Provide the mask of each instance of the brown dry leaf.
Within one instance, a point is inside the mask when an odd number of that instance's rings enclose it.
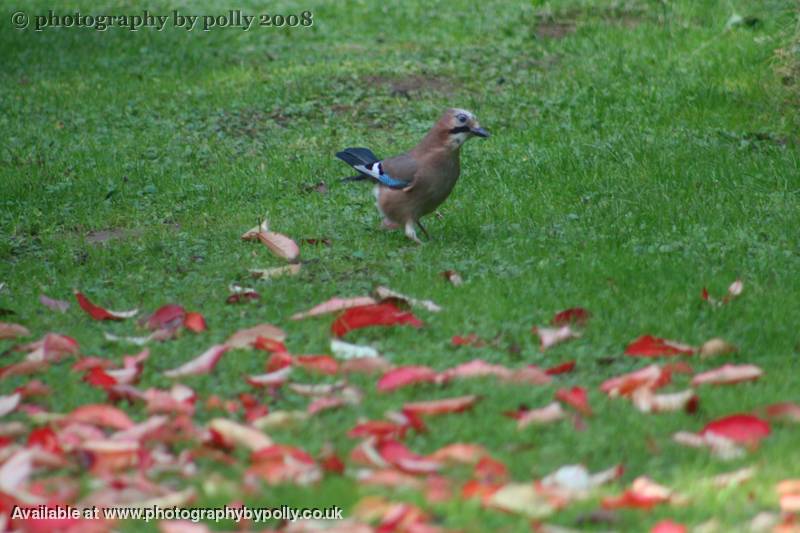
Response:
[[[280,233],[272,232],[259,232],[257,236],[260,241],[268,247],[273,254],[290,262],[294,262],[298,259],[300,252],[297,243],[287,236]]]
[[[12,323],[0,322],[0,340],[5,339],[12,339],[18,337],[26,337],[31,335],[28,329],[21,325]]]
[[[734,353],[738,351],[737,347],[720,338],[712,338],[704,343],[700,348],[698,352],[701,358],[705,358]]]
[[[260,223],[262,224],[252,228],[241,235],[241,240],[258,240],[258,235],[263,232],[269,232],[267,219]]]
[[[781,510],[785,513],[796,513],[800,512],[800,479],[788,479],[780,482],[776,485],[776,492],[779,494]]]
[[[291,320],[300,320],[306,318],[318,316],[338,312],[353,307],[359,307],[378,303],[374,298],[367,296],[362,297],[344,298],[335,297],[315,306],[307,311],[296,313],[291,316]]]
[[[282,342],[286,339],[286,334],[282,329],[267,323],[266,323],[237,331],[226,340],[225,345],[232,349],[241,349],[252,348],[253,343],[260,337],[277,341]]]
[[[251,277],[264,280],[276,278],[284,276],[297,275],[301,269],[301,264],[291,264],[286,266],[263,269],[249,269]]]
[[[216,418],[209,423],[209,429],[216,431],[224,438],[229,441],[247,448],[253,452],[272,445],[272,440],[266,435],[260,431],[252,427],[243,425],[228,419]]]
[[[691,389],[675,393],[663,394],[657,394],[648,388],[636,388],[631,396],[632,403],[640,411],[646,413],[671,412],[683,410],[691,410],[691,404],[698,401],[695,392]]]

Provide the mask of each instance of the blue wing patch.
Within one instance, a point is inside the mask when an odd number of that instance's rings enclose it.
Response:
[[[355,165],[354,168],[359,171],[372,177],[382,184],[393,189],[401,189],[410,185],[411,181],[395,179],[384,172],[381,162],[376,162],[368,165]]]

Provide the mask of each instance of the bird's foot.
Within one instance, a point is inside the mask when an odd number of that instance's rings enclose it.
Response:
[[[394,222],[387,218],[384,218],[381,224],[381,228],[387,230],[394,230],[400,228],[400,224]]]
[[[413,221],[410,221],[405,224],[405,234],[408,238],[421,245],[423,244],[421,240],[417,237]]]

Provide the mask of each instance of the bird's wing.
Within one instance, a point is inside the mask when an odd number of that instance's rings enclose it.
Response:
[[[402,181],[402,186],[391,188],[399,188],[406,191],[413,187],[413,183],[418,170],[418,163],[416,159],[407,153],[381,161],[382,167],[385,173],[391,176],[397,181]]]

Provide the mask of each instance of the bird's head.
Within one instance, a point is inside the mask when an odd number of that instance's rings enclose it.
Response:
[[[481,127],[476,117],[470,112],[463,109],[453,108],[447,110],[439,122],[440,127],[446,132],[447,136],[446,144],[453,148],[457,149],[470,138],[474,136],[483,137],[489,137],[489,133]]]

